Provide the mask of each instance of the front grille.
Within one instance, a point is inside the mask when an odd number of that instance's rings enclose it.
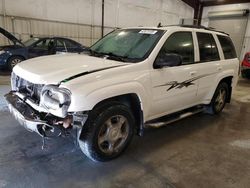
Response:
[[[27,95],[32,98],[32,99],[38,103],[39,103],[40,99],[40,94],[42,89],[44,85],[42,84],[34,84],[24,79],[17,75],[13,72],[12,71],[11,80],[11,86],[13,91],[17,91],[21,93],[23,93]]]

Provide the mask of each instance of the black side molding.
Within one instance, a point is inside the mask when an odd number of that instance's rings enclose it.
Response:
[[[61,81],[60,84],[63,83],[65,83],[76,78],[86,75],[97,72],[104,70],[105,70],[117,67],[123,66],[125,65],[117,65],[119,66],[115,66],[103,68],[90,71],[83,72],[67,78]]]

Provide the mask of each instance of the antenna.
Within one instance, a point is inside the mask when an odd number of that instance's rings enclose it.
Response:
[[[161,27],[162,27],[161,22],[159,22],[157,26],[158,28]]]

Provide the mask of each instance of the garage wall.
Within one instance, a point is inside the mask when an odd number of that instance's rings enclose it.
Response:
[[[29,36],[31,34],[35,36],[63,36],[68,37],[80,42],[88,47],[101,37],[101,12],[102,0],[20,0],[0,0],[0,25],[16,35],[19,38],[26,40]],[[105,28],[104,33],[108,33],[117,27],[144,26],[155,26],[160,22],[163,24],[178,24],[180,19],[193,19],[193,8],[192,8],[180,0],[109,0],[105,0],[105,14],[104,18],[105,22]]]
[[[225,5],[217,6],[205,7],[203,11],[202,25],[208,26],[209,24],[208,13],[212,11],[226,11],[235,10],[250,9],[250,3],[241,3],[243,4],[239,4]],[[248,18],[247,25],[243,43],[242,48],[240,55],[240,59],[242,60],[244,56],[245,52],[250,51],[250,20],[248,16]]]

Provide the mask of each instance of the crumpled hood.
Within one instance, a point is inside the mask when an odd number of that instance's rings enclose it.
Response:
[[[83,54],[64,54],[62,55],[55,55],[36,58],[24,61],[15,66],[13,70],[15,74],[16,74],[22,78],[36,84],[57,84],[64,80],[79,74],[84,73],[97,71],[122,65],[124,65],[124,63],[116,61],[90,56]]]

